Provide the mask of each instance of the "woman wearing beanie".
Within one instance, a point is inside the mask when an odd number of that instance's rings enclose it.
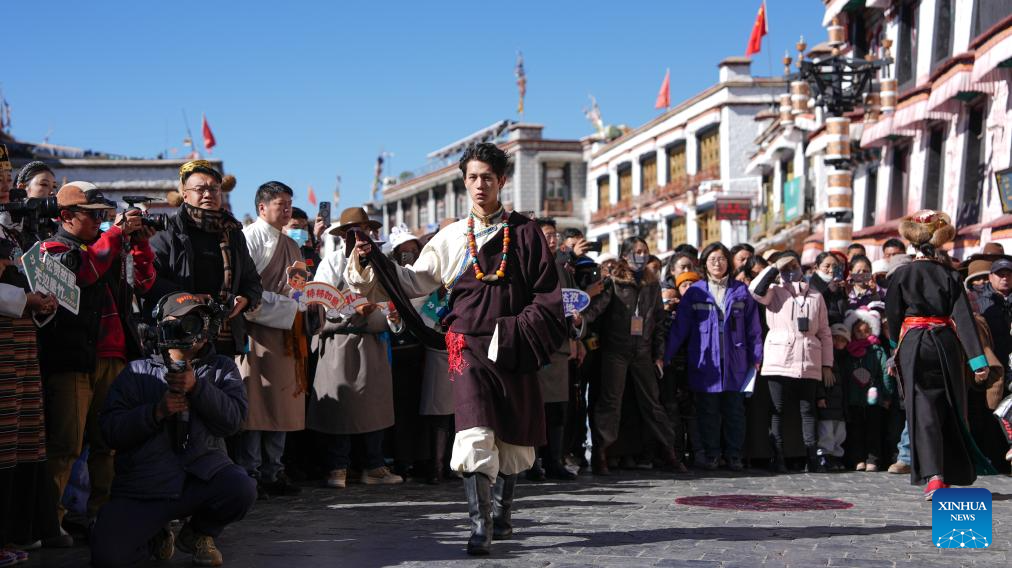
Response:
[[[771,257],[772,265],[759,274],[749,287],[753,297],[766,307],[766,317],[770,330],[765,341],[762,374],[767,377],[773,409],[771,432],[774,444],[774,469],[780,473],[787,473],[783,451],[782,416],[786,407],[797,407],[801,413],[803,441],[806,447],[810,471],[819,471],[815,407],[818,381],[822,380],[827,388],[835,385],[833,345],[826,305],[823,296],[803,281],[799,259],[796,253],[788,251]]]
[[[745,432],[744,391],[750,372],[758,369],[763,357],[762,333],[756,304],[749,294],[747,286],[730,278],[731,254],[722,243],[713,243],[705,248],[701,256],[705,278],[691,285],[685,293],[668,338],[665,361],[670,362],[686,340],[689,346],[688,369],[690,389],[694,392],[698,427],[706,455],[700,455],[697,448],[696,462],[708,470],[718,468],[721,455],[721,432],[723,432],[723,454],[731,471],[740,471],[743,467],[742,454]]]
[[[989,374],[988,364],[977,333],[957,333],[956,329],[973,330],[975,325],[969,302],[958,274],[949,266],[937,260],[937,249],[954,238],[956,231],[947,213],[923,209],[904,219],[900,226],[900,233],[917,251],[916,259],[891,274],[886,299],[887,318],[891,338],[898,338],[895,358],[904,394],[907,424],[911,437],[911,484],[927,484],[924,490],[925,500],[930,500],[935,490],[953,485],[972,485],[978,473],[993,473],[993,469],[977,448],[966,425],[967,396],[963,373],[967,365],[973,370],[979,383]]]

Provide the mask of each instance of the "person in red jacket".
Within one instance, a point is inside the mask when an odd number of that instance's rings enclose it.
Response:
[[[145,293],[154,283],[153,254],[147,242],[154,230],[143,227],[140,210],[131,210],[120,216],[106,232],[100,232],[100,225],[116,207],[94,184],[78,181],[64,185],[57,194],[60,227],[55,235],[40,246],[43,253],[73,271],[80,290],[80,304],[76,314],[63,307],[39,330],[40,356],[45,393],[48,461],[47,475],[53,503],[58,503],[58,517],[61,522],[65,511],[60,503],[75,461],[80,456],[86,433],[90,449],[88,465],[92,487],[86,514],[93,521],[99,509],[108,499],[113,476],[113,454],[100,434],[97,419],[110,385],[129,360],[139,358],[141,351],[134,327],[127,324],[133,292]]]

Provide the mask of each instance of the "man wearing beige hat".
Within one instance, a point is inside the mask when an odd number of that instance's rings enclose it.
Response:
[[[97,420],[109,386],[128,361],[142,355],[134,326],[128,322],[133,294],[144,294],[154,283],[153,254],[147,242],[154,230],[142,226],[140,210],[133,210],[121,215],[107,231],[100,233],[100,225],[116,207],[94,184],[78,181],[64,185],[57,194],[60,227],[55,235],[41,245],[42,251],[75,273],[80,292],[80,304],[76,314],[63,307],[58,309],[53,319],[39,331],[40,357],[45,390],[48,465],[47,470],[53,502],[58,504],[58,516],[61,522],[65,511],[60,502],[74,463],[80,454],[86,434],[90,450],[88,461],[91,489],[87,510],[89,519],[93,520],[101,506],[108,500],[113,474],[112,453],[99,432]]]
[[[360,440],[365,449],[365,461],[360,480],[363,484],[380,485],[403,483],[403,478],[393,473],[385,466],[382,448],[385,430],[395,423],[391,367],[386,346],[378,336],[382,333],[397,327],[374,303],[361,303],[355,307],[355,312],[335,321],[328,320],[314,344],[320,355],[309,397],[307,413],[307,427],[326,436],[324,461],[328,472],[327,486],[337,489],[346,487],[353,436]],[[344,248],[339,246],[321,264],[313,281],[326,283],[340,289],[344,288],[343,276]],[[332,231],[343,239],[352,227],[374,234],[382,224],[369,219],[363,208],[344,209],[340,216],[339,226]]]

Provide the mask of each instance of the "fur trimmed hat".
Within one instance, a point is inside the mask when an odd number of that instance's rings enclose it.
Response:
[[[944,212],[932,210],[920,210],[903,219],[899,225],[899,235],[916,247],[928,243],[937,248],[953,240],[956,235],[956,229],[952,224],[950,216]]]
[[[847,328],[852,330],[854,325],[861,320],[870,326],[873,335],[878,336],[881,332],[881,316],[876,310],[859,308],[859,309],[848,311],[845,317],[844,324]]]

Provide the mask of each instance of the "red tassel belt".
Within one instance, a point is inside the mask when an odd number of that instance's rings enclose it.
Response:
[[[901,329],[900,342],[910,329],[930,329],[941,326],[948,326],[954,333],[956,330],[955,325],[951,317],[941,316],[909,316],[904,319]]]

